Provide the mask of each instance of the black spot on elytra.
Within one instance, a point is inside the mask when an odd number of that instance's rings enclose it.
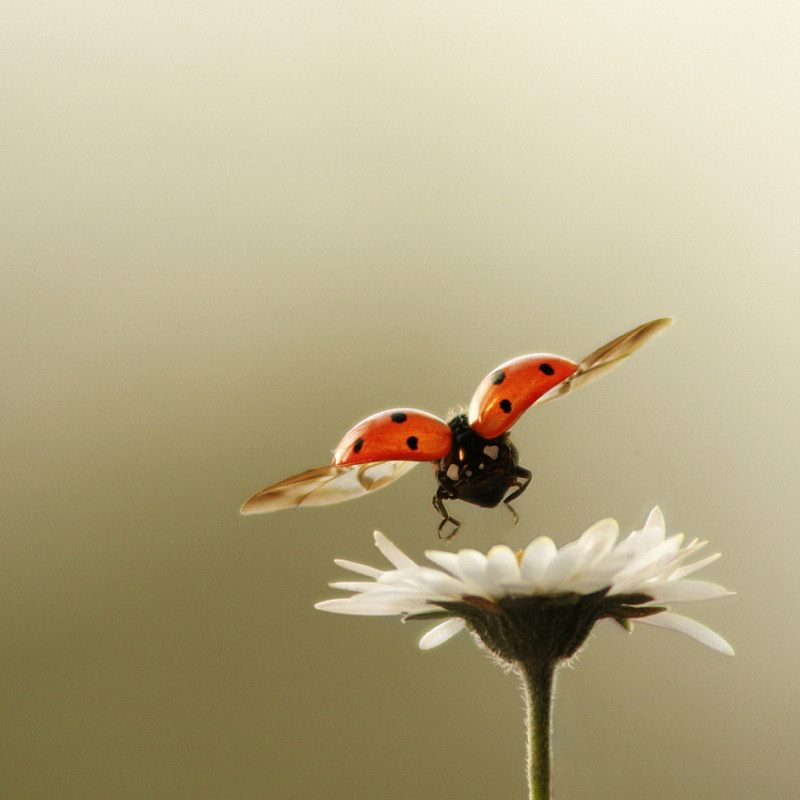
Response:
[[[551,365],[547,363],[544,363],[539,366],[540,371],[549,376],[553,375],[555,371]]]
[[[403,412],[394,412],[391,416],[391,420],[396,423],[404,423],[407,419],[407,414]]]
[[[358,438],[354,444],[353,447],[353,452],[355,453],[359,453],[363,446],[364,442],[363,438]]]
[[[406,441],[409,448],[414,451],[418,449],[418,438],[414,436],[410,436]]]
[[[500,403],[500,408],[506,413],[510,413],[512,406],[511,402],[507,399],[503,399]]]
[[[502,370],[498,370],[492,375],[491,379],[491,383],[495,385],[500,385],[504,380],[507,374]]]

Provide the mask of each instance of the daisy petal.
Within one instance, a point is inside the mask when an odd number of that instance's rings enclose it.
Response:
[[[430,610],[430,606],[424,601],[408,593],[387,593],[360,594],[344,599],[350,603],[347,607],[331,608],[325,607],[320,610],[359,615],[387,616],[420,613]]]
[[[335,559],[334,563],[338,566],[347,570],[373,578],[376,578],[382,574],[382,570],[370,566],[364,565],[344,559]]]
[[[457,598],[468,592],[468,587],[465,586],[464,582],[442,571],[425,567],[418,567],[415,574],[417,586],[424,592],[431,595],[430,599],[443,597],[448,598]]]
[[[339,598],[320,602],[315,604],[316,609],[334,613],[354,615],[383,616],[388,616],[400,613],[383,604],[355,603],[352,598]]]
[[[361,581],[337,581],[328,584],[330,588],[357,593],[362,592],[368,592],[373,591],[376,585],[375,582]]]
[[[426,558],[439,567],[446,570],[458,578],[463,578],[458,569],[458,563],[459,557],[457,553],[434,550],[427,550],[425,553]]]
[[[582,565],[585,555],[585,551],[579,539],[566,545],[559,550],[557,556],[550,564],[543,575],[542,582],[543,588],[547,590],[554,590],[569,579]]]
[[[676,581],[672,580],[646,582],[641,588],[644,593],[653,597],[656,604],[671,602],[706,600],[722,597],[731,594],[724,587],[710,582],[691,580]]]
[[[541,587],[543,575],[556,556],[558,551],[552,539],[548,537],[539,537],[529,544],[524,551],[520,564],[521,579],[529,585],[534,592]]]
[[[644,529],[649,535],[659,540],[663,539],[665,535],[665,521],[662,510],[659,506],[655,506],[651,511],[646,521]]]
[[[455,617],[451,617],[431,629],[420,638],[419,645],[420,649],[426,650],[431,649],[447,641],[465,627],[465,623],[461,618]]]
[[[382,554],[397,568],[412,568],[416,566],[415,562],[407,556],[382,533],[376,530],[374,533],[374,540],[376,545]]]
[[[648,617],[640,618],[636,622],[673,630],[688,636],[705,645],[725,655],[734,655],[733,649],[727,641],[706,626],[690,618],[668,612],[664,612]]]
[[[607,518],[596,523],[584,532],[579,539],[583,544],[586,550],[594,554],[599,558],[604,556],[611,551],[619,535],[619,527],[617,521],[612,518]]]
[[[465,549],[458,552],[458,574],[464,579],[476,585],[483,585],[485,578],[487,566],[487,559],[485,555],[476,550],[470,549]]]
[[[519,583],[520,579],[520,574],[519,563],[515,554],[508,546],[503,545],[499,545],[492,548],[487,555],[487,576],[498,585],[514,583]]]
[[[721,553],[716,553],[701,560],[677,569],[671,577],[675,580],[679,580],[688,575],[716,561],[721,555]]]

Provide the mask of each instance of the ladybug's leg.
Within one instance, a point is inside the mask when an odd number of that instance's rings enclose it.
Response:
[[[504,503],[506,507],[512,514],[514,521],[515,527],[519,522],[519,516],[515,509],[510,504],[506,499]]]
[[[515,470],[516,479],[511,486],[516,487],[514,491],[503,500],[507,505],[508,502],[517,498],[523,493],[528,486],[532,478],[532,472],[521,466],[517,466]],[[521,483],[519,479],[522,479]]]
[[[447,541],[451,540],[460,528],[461,522],[450,515],[444,505],[443,501],[444,497],[449,495],[442,492],[441,487],[432,498],[433,505],[443,518],[437,529],[440,540]],[[456,527],[447,535],[443,535],[443,529],[448,522],[452,523]]]
[[[516,486],[515,490],[502,501],[513,515],[515,526],[519,521],[519,517],[514,508],[510,505],[510,501],[519,497],[525,490],[528,486],[532,478],[532,472],[521,466],[516,466],[516,482],[511,486]],[[518,481],[522,478],[522,482]]]

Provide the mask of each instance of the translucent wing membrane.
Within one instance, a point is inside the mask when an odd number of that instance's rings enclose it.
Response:
[[[245,502],[241,508],[241,514],[263,513],[290,507],[334,504],[358,497],[385,487],[403,475],[416,465],[418,461],[398,461],[394,460],[356,465],[330,465],[310,470],[282,481],[258,492]]]
[[[574,372],[565,380],[534,402],[543,403],[561,397],[574,390],[583,386],[604,375],[645,344],[650,338],[675,321],[671,316],[654,320],[639,326],[617,338],[592,353],[581,361]]]

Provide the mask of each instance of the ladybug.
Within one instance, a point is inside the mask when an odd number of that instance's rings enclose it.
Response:
[[[644,324],[620,336],[577,363],[563,357],[541,353],[519,356],[496,367],[480,382],[465,413],[458,413],[446,422],[428,412],[402,407],[380,412],[357,423],[344,437],[334,452],[332,464],[307,471],[261,490],[243,504],[241,514],[261,513],[301,505],[325,505],[344,501],[384,488],[422,461],[432,462],[438,486],[431,501],[442,518],[437,530],[441,539],[450,540],[462,524],[448,512],[444,501],[456,499],[490,509],[504,502],[518,522],[518,515],[510,504],[525,491],[533,474],[519,463],[518,451],[509,438],[509,429],[530,406],[561,397],[606,373],[642,346],[650,338],[672,322],[672,318],[661,318]],[[455,527],[445,536],[444,529],[448,523]]]

